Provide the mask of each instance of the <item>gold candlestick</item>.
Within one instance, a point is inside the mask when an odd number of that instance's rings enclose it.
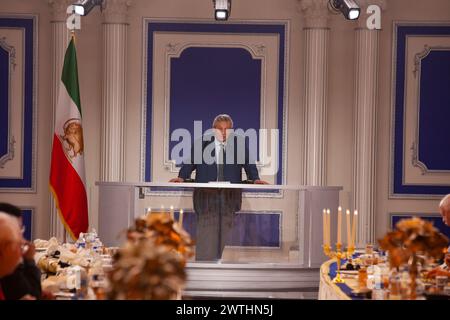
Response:
[[[345,282],[342,278],[340,273],[341,265],[341,259],[343,259],[346,255],[345,253],[341,251],[342,245],[340,242],[336,243],[336,251],[332,251],[330,246],[329,245],[325,245],[323,246],[324,254],[329,257],[333,259],[334,258],[336,258],[337,266],[337,270],[335,278],[333,279],[333,283],[345,283]]]
[[[346,255],[347,259],[353,258],[353,255],[355,251],[355,246],[353,245],[349,245],[347,248],[347,250]]]

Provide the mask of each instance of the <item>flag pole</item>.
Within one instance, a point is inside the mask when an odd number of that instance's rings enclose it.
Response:
[[[72,39],[75,43],[75,29],[71,29],[70,31],[71,41]],[[65,227],[64,226],[63,239],[63,243],[66,243],[67,241],[67,232]]]

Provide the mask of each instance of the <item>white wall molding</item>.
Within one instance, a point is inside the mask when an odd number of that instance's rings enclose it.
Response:
[[[67,14],[66,12],[67,6],[71,4],[71,2],[67,0],[49,0],[49,4],[51,8],[53,19],[51,23],[52,29],[52,80],[51,92],[52,114],[52,135],[54,131],[55,114],[62,70],[65,54],[70,38],[70,32],[67,28],[66,23]],[[50,226],[50,236],[56,237],[59,241],[63,241],[65,236],[65,229],[58,215],[53,196],[50,194],[50,209],[51,213]]]
[[[126,13],[127,9],[131,2],[124,0],[109,0],[106,4],[106,8],[103,13],[104,17],[103,32],[103,75],[101,123],[101,158],[100,181],[123,181],[125,172],[125,149],[124,142],[125,138],[126,108],[126,89],[127,37]]]
[[[373,243],[375,240],[375,228],[376,152],[377,119],[376,114],[377,104],[378,82],[379,38],[379,30],[369,30],[365,25],[366,18],[361,17],[359,23],[359,27],[355,29],[356,58],[355,83],[354,138],[354,147],[353,168],[354,172],[353,195],[353,203],[354,209],[358,210],[359,215],[358,226],[358,231],[356,243],[360,246],[366,243]],[[379,5],[382,9],[386,9],[385,1],[379,1],[375,3],[370,3],[367,1],[361,5],[361,11],[365,13],[368,5],[373,4]]]
[[[306,185],[317,185],[321,186],[326,184],[326,133],[327,111],[328,45],[328,19],[329,15],[328,10],[328,1],[324,0],[313,1],[311,0],[302,0],[300,4],[301,9],[304,13],[305,23],[305,30],[304,28],[306,50],[305,57],[305,108],[306,112],[305,121],[305,158],[304,175]]]

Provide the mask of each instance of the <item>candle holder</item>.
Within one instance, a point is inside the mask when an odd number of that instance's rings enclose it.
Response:
[[[323,246],[324,254],[329,257],[333,259],[336,258],[337,266],[337,270],[335,278],[331,281],[334,283],[345,283],[341,276],[340,269],[341,271],[341,259],[345,257],[346,256],[345,252],[341,252],[342,244],[340,243],[336,243],[336,251],[332,251],[330,246],[329,245],[325,245]]]
[[[348,246],[347,249],[346,255],[347,259],[353,258],[353,254],[355,253],[355,246],[351,245],[352,246]]]

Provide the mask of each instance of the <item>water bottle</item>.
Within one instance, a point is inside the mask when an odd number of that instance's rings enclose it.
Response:
[[[75,276],[76,281],[75,286],[77,299],[84,299],[87,297],[88,291],[88,277],[85,269],[81,267],[77,266],[74,266],[73,268]]]
[[[86,243],[85,234],[80,232],[79,237],[75,243],[75,247],[78,248],[86,248]]]
[[[372,297],[373,300],[384,300],[385,298],[385,291],[383,288],[382,276],[380,268],[378,266],[374,266],[373,282]]]

